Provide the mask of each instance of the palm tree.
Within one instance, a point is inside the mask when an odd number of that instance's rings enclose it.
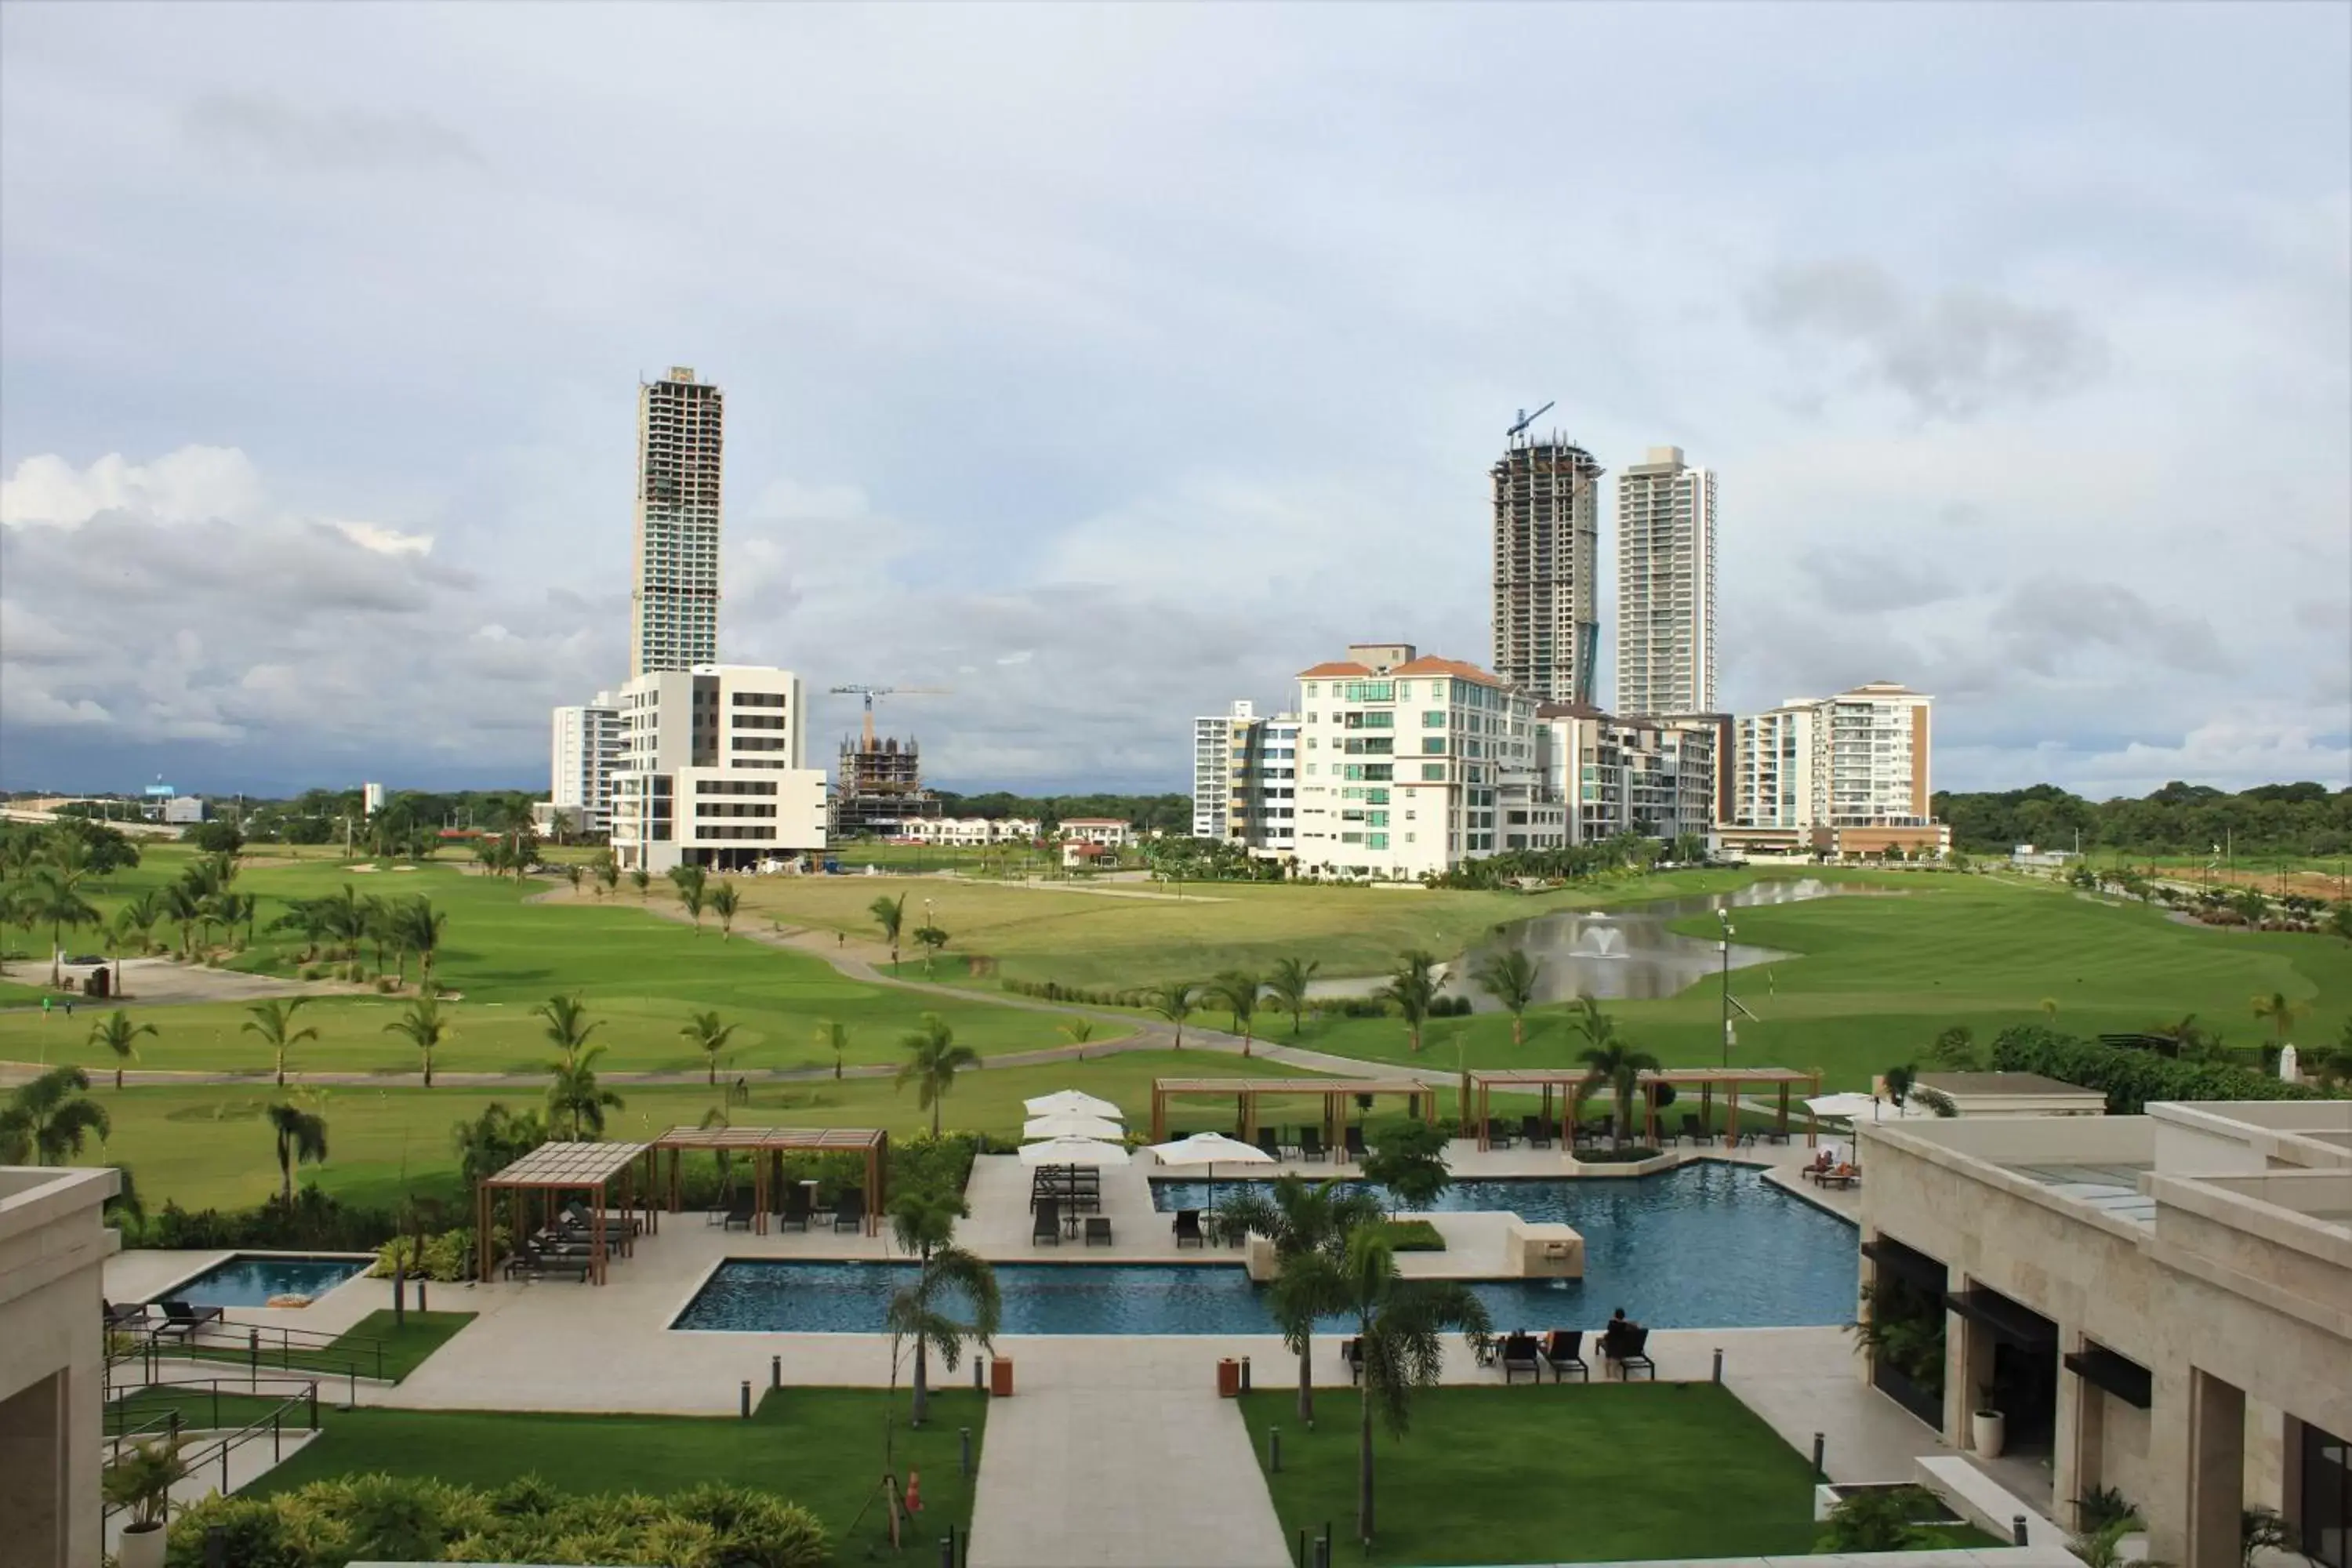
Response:
[[[902,894],[894,900],[886,896],[877,898],[869,907],[869,912],[880,926],[884,940],[890,949],[890,961],[894,966],[898,961],[900,932],[902,929],[907,895]]]
[[[1183,1023],[1199,1005],[1195,983],[1185,981],[1169,981],[1162,984],[1150,994],[1150,1009],[1172,1023],[1175,1030],[1174,1048],[1181,1050]]]
[[[850,1041],[850,1035],[846,1026],[837,1020],[824,1019],[817,1026],[814,1037],[818,1048],[832,1053],[835,1077],[838,1081],[843,1076],[845,1052]]]
[[[428,994],[412,1000],[400,1016],[384,1026],[383,1032],[397,1033],[405,1038],[421,1052],[424,1088],[430,1089],[433,1083],[433,1051],[455,1033],[450,1020],[442,1014],[436,997]]]
[[[1219,1218],[1226,1235],[1255,1232],[1273,1243],[1279,1267],[1266,1299],[1287,1345],[1298,1357],[1298,1418],[1311,1428],[1314,1418],[1311,1335],[1316,1322],[1348,1307],[1344,1267],[1348,1235],[1360,1226],[1377,1225],[1383,1217],[1379,1201],[1365,1188],[1328,1180],[1311,1184],[1295,1173],[1277,1177],[1268,1196],[1248,1189],[1227,1201]]]
[[[731,925],[740,905],[740,893],[732,883],[722,879],[710,894],[709,902],[712,910],[722,922],[722,942],[731,939]]]
[[[52,1068],[15,1090],[5,1107],[0,1107],[0,1164],[59,1163],[80,1153],[87,1138],[93,1133],[102,1141],[110,1134],[110,1120],[102,1107],[86,1097],[90,1081],[79,1067],[65,1066]]]
[[[1504,1006],[1513,1018],[1513,1046],[1524,1045],[1524,1015],[1536,999],[1540,966],[1524,951],[1514,947],[1479,965],[1474,977],[1478,984]]]
[[[934,923],[928,922],[912,931],[913,939],[926,950],[925,973],[927,977],[931,974],[933,963],[937,954],[950,940],[948,932]]]
[[[277,1159],[281,1171],[281,1200],[290,1209],[293,1200],[293,1172],[299,1163],[323,1163],[328,1156],[327,1124],[321,1116],[289,1103],[280,1102],[268,1107],[268,1119],[275,1134]]]
[[[585,868],[578,862],[570,862],[563,867],[562,873],[572,891],[576,895],[585,874]]]
[[[1357,1320],[1360,1353],[1360,1398],[1358,1505],[1360,1539],[1369,1547],[1374,1531],[1373,1416],[1377,1407],[1392,1436],[1401,1438],[1407,1431],[1413,1394],[1440,1382],[1446,1331],[1465,1333],[1475,1352],[1483,1352],[1492,1340],[1491,1322],[1483,1303],[1463,1283],[1435,1280],[1403,1280],[1397,1271],[1392,1246],[1381,1227],[1366,1225],[1349,1233],[1341,1271],[1346,1310]]]
[[[960,1069],[979,1067],[982,1058],[971,1047],[956,1044],[950,1026],[936,1013],[925,1012],[919,1027],[902,1037],[901,1044],[912,1056],[898,1070],[895,1084],[901,1089],[913,1082],[919,1089],[919,1107],[931,1110],[933,1136],[940,1131],[941,1103]]]
[[[605,1127],[605,1110],[621,1109],[625,1103],[620,1095],[599,1085],[593,1063],[605,1052],[603,1046],[593,1046],[550,1064],[551,1084],[546,1097],[551,1121],[569,1116],[572,1138],[601,1136]]]
[[[165,916],[156,890],[149,889],[128,900],[117,912],[115,923],[119,942],[127,937],[136,936],[136,947],[142,954],[152,943],[152,928]]]
[[[38,867],[25,889],[32,920],[50,924],[52,958],[50,984],[53,988],[61,984],[62,931],[100,921],[100,910],[80,894],[88,874],[79,864],[79,850],[60,850],[58,863]],[[79,845],[79,837],[68,835],[60,840],[61,845]]]
[[[690,1014],[688,1024],[680,1029],[679,1034],[693,1042],[708,1058],[709,1085],[716,1087],[716,1069],[719,1053],[726,1048],[738,1025],[723,1024],[716,1009]]]
[[[1571,1016],[1570,1026],[1586,1039],[1588,1047],[1578,1054],[1587,1069],[1580,1088],[1580,1094],[1602,1087],[1611,1088],[1613,1099],[1612,1142],[1621,1149],[1630,1137],[1633,1100],[1641,1091],[1641,1073],[1661,1069],[1658,1058],[1617,1037],[1615,1021],[1603,1012],[1590,994],[1580,994]]]
[[[1311,977],[1319,967],[1319,961],[1291,957],[1277,960],[1265,985],[1268,998],[1291,1016],[1293,1037],[1299,1034],[1302,1016],[1307,1003]]]
[[[921,1426],[928,1415],[928,1357],[936,1349],[946,1371],[953,1373],[966,1339],[990,1349],[1001,1320],[1001,1296],[991,1264],[951,1242],[954,1222],[969,1211],[959,1195],[920,1189],[899,1194],[890,1204],[894,1237],[900,1250],[919,1256],[921,1268],[915,1282],[891,1299],[885,1323],[893,1340],[893,1375],[902,1343],[911,1339],[914,1346],[910,1425]],[[972,1304],[972,1321],[966,1323],[949,1317],[940,1308],[947,1299],[959,1296]]]
[[[1440,986],[1435,974],[1436,958],[1426,951],[1413,950],[1400,956],[1399,966],[1378,994],[1381,999],[1395,1003],[1408,1026],[1411,1050],[1417,1054],[1422,1050],[1422,1030]]]
[[[584,1004],[580,996],[558,994],[551,997],[532,1011],[545,1022],[544,1037],[562,1052],[567,1062],[574,1058],[601,1021],[588,1019]]]
[[[109,1016],[92,1025],[89,1039],[92,1046],[103,1047],[115,1055],[114,1086],[119,1092],[123,1087],[123,1064],[137,1058],[135,1040],[142,1036],[159,1037],[159,1029],[152,1023],[132,1024],[126,1012],[118,1008]]]
[[[276,1084],[284,1088],[288,1052],[297,1045],[320,1038],[317,1027],[308,1026],[299,1030],[291,1029],[292,1017],[310,998],[304,997],[273,999],[248,1006],[249,1019],[242,1025],[242,1032],[256,1033],[273,1052]]]
[[[617,864],[608,852],[597,859],[593,865],[593,874],[598,889],[597,895],[600,899],[616,889],[620,874]]]
[[[1240,970],[1228,970],[1218,974],[1206,987],[1207,999],[1225,1007],[1233,1016],[1233,1032],[1242,1035],[1244,1043],[1244,1057],[1251,1056],[1254,1037],[1254,1015],[1264,983],[1255,973]]]
[[[435,993],[431,972],[445,932],[448,918],[446,912],[435,910],[428,898],[418,894],[397,907],[394,925],[400,943],[406,951],[415,952],[420,963],[419,992],[428,994]]]
[[[2259,1020],[2267,1019],[2273,1027],[2274,1039],[2281,1048],[2286,1045],[2289,1029],[2305,1010],[2291,1003],[2282,993],[2274,992],[2267,996],[2257,995],[2252,1000],[2253,1016]]]
[[[178,926],[180,932],[179,954],[184,959],[188,956],[191,944],[191,930],[203,912],[203,899],[181,882],[167,884],[161,891],[162,916]],[[34,920],[37,920],[37,900],[26,904],[26,912]]]
[[[1074,1015],[1069,1020],[1059,1026],[1059,1032],[1075,1046],[1083,1047],[1091,1038],[1094,1028],[1094,1020],[1083,1015]],[[1078,1054],[1083,1060],[1083,1050]]]
[[[700,865],[683,864],[672,868],[668,874],[681,905],[692,917],[696,936],[699,935],[700,919],[706,901],[708,888],[708,874]]]

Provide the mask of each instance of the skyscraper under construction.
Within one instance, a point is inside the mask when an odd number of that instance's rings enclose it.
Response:
[[[685,669],[716,662],[724,412],[723,394],[687,367],[673,367],[664,378],[639,386],[638,474],[635,512],[630,677]]]
[[[1588,452],[1557,434],[1542,437],[1515,433],[1503,458],[1493,468],[1493,627],[1495,672],[1543,701],[1591,704],[1594,696],[1598,651],[1598,480],[1603,470]]]

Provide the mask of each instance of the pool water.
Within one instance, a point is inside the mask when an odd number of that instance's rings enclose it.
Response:
[[[364,1271],[372,1261],[362,1258],[308,1258],[237,1255],[155,1298],[219,1307],[264,1307],[273,1295],[299,1295],[315,1298]]]
[[[1843,1323],[1853,1316],[1858,1281],[1854,1229],[1837,1218],[1769,1187],[1750,1169],[1708,1163],[1641,1179],[1461,1183],[1447,1198],[1449,1209],[1513,1209],[1529,1219],[1566,1219],[1587,1237],[1587,1277],[1581,1281],[1496,1280],[1472,1284],[1498,1329],[1598,1328],[1617,1307],[1654,1328],[1754,1327]],[[1004,1263],[997,1266],[1006,1334],[1227,1334],[1273,1331],[1264,1296],[1236,1260],[1193,1265]],[[915,1278],[911,1264],[733,1261],[721,1266],[671,1326],[678,1330],[878,1333],[889,1298]],[[1184,1207],[1195,1184],[1169,1183],[1162,1207]]]

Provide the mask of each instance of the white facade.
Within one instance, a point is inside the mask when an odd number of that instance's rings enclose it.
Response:
[[[622,744],[621,710],[610,692],[599,692],[592,703],[554,708],[551,716],[551,780],[549,804],[559,812],[568,811],[581,831],[610,832],[614,779],[619,770]]]
[[[1597,598],[1600,465],[1584,450],[1556,435],[1546,438],[1517,437],[1493,469],[1493,650],[1495,668],[1504,682],[1545,701],[1594,703],[1600,625]]]
[[[719,575],[724,402],[719,387],[698,381],[691,367],[673,367],[664,378],[638,387],[638,447],[632,591],[631,675],[687,670],[716,661]]]
[[[1246,700],[1236,700],[1227,714],[1196,716],[1192,722],[1192,837],[1224,839],[1230,832],[1237,750],[1245,752],[1249,732],[1255,723],[1254,704]]]
[[[1681,447],[1650,447],[1645,459],[1620,473],[1617,489],[1618,602],[1616,710],[1628,716],[1712,712],[1716,690],[1716,477],[1710,469],[1686,468]]]
[[[1599,843],[1623,833],[1670,839],[1681,835],[1711,836],[1717,809],[1717,754],[1727,721],[1711,714],[1624,719],[1581,708],[1549,704],[1538,710],[1538,798],[1528,808],[1529,832],[1526,848]],[[1560,837],[1548,841],[1540,834],[1554,821],[1545,804],[1557,802]]]
[[[826,845],[824,774],[804,765],[804,711],[801,682],[792,672],[772,668],[705,664],[690,670],[648,672],[625,683],[619,696],[622,757],[614,783],[611,845],[622,868],[664,872],[683,862],[725,869],[751,868],[768,860],[823,849]]]
[[[1260,722],[1253,731],[1241,783],[1246,813],[1239,837],[1253,855],[1287,857],[1296,851],[1297,754],[1303,731],[1299,713],[1281,713]],[[1229,828],[1228,838],[1236,837]]]
[[[1002,819],[940,817],[910,819],[901,824],[899,837],[923,843],[959,847],[974,847],[1010,843],[1029,843],[1037,840],[1042,827],[1036,819],[1005,818]]]
[[[1131,825],[1121,819],[1101,818],[1067,818],[1057,824],[1057,831],[1066,843],[1074,841],[1097,844],[1112,848],[1123,848],[1132,842],[1134,837]]]
[[[383,809],[386,803],[385,786],[381,783],[364,783],[362,787],[363,815],[372,816]]]
[[[178,795],[163,802],[161,816],[163,822],[169,825],[184,826],[201,823],[205,819],[205,806],[202,797],[191,795]]]
[[[1780,708],[1738,720],[1734,813],[1738,825],[1753,827],[1927,826],[1931,821],[1929,697],[1890,682],[1874,682],[1822,700],[1791,699]]]
[[[104,1456],[105,1337],[101,1307],[104,1261],[120,1247],[120,1234],[105,1225],[101,1205],[118,1191],[121,1177],[112,1169],[0,1167],[0,1527],[5,1527],[5,1561],[15,1568],[84,1568],[100,1563],[103,1542],[100,1479]]]
[[[1533,787],[1535,702],[1490,673],[1465,661],[1419,657],[1410,644],[1352,645],[1346,658],[1300,672],[1295,865],[1307,875],[1414,880],[1504,848],[1507,797],[1520,798]]]

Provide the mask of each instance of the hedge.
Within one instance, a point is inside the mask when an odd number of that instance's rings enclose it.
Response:
[[[2236,1065],[2166,1058],[2152,1050],[2107,1045],[2058,1033],[2042,1026],[2017,1026],[2003,1031],[1993,1042],[1992,1067],[1999,1071],[2034,1073],[2105,1093],[2108,1115],[2139,1115],[2151,1101],[2315,1100],[2338,1098],[2331,1093]]]

